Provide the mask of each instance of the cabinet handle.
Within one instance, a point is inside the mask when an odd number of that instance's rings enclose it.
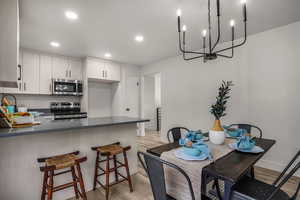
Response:
[[[18,80],[21,80],[22,74],[21,65],[18,65],[19,71],[19,75]]]
[[[19,83],[19,91],[21,91],[21,87],[22,87],[21,83]]]
[[[51,94],[52,92],[52,84],[50,82],[49,86],[49,90]]]
[[[69,70],[69,77],[72,77],[72,72],[73,71]]]
[[[66,70],[66,73],[65,77],[68,77],[68,70]]]
[[[26,83],[24,81],[24,91],[26,91]]]

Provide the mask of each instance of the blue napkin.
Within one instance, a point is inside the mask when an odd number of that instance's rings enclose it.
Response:
[[[196,143],[191,146],[193,147],[183,147],[178,150],[181,153],[177,153],[182,155],[180,156],[185,158],[183,159],[191,159],[202,160],[208,158],[211,160],[212,159],[211,152],[207,144],[204,143],[199,141],[199,142]]]
[[[255,145],[255,141],[253,141],[249,136],[245,136],[245,135],[241,137],[240,137],[237,142],[236,145],[237,143],[237,148],[243,150],[249,150],[253,149],[253,148]]]
[[[233,130],[230,129],[230,126],[223,126],[225,133],[229,135],[231,137],[236,137],[234,138],[240,137],[246,134],[248,132],[244,129],[242,129],[238,128]]]
[[[201,140],[203,137],[202,133],[199,131],[188,131],[190,132],[186,133],[185,137],[189,139],[190,141],[194,141]]]

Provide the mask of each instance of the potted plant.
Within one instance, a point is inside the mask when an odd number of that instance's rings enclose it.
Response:
[[[234,85],[233,84],[232,81],[222,81],[222,83],[218,90],[218,95],[216,98],[216,103],[212,105],[211,106],[210,112],[214,115],[215,119],[213,128],[209,131],[209,138],[212,143],[217,144],[223,144],[225,139],[225,136],[224,129],[222,128],[220,119],[226,115],[225,110],[226,112],[226,105],[229,99],[230,98],[229,93],[231,89],[230,87]]]

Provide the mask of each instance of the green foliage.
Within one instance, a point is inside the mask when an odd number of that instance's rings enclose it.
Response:
[[[230,97],[229,95],[230,89],[231,91],[230,87],[234,85],[233,84],[232,81],[226,81],[228,82],[222,81],[221,87],[219,89],[218,95],[216,98],[216,103],[212,105],[211,106],[210,112],[216,117],[214,118],[218,120],[222,117],[226,115],[225,110],[226,112],[226,104]]]

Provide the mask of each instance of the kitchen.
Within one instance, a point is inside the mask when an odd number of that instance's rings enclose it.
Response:
[[[6,163],[0,167],[2,171],[0,179],[0,199],[40,199],[41,181],[41,174],[37,160],[38,158],[64,154],[75,151],[80,151],[80,155],[88,157],[87,163],[77,172],[78,184],[80,186],[79,175],[81,171],[84,175],[82,180],[85,184],[84,190],[88,191],[92,189],[92,178],[94,174],[94,160],[96,156],[90,147],[107,145],[118,142],[123,146],[129,145],[131,149],[128,153],[128,159],[130,172],[127,176],[137,173],[137,162],[136,155],[137,149],[136,136],[143,131],[140,123],[148,121],[139,117],[140,71],[139,66],[112,61],[110,53],[102,58],[91,56],[70,56],[55,51],[61,48],[59,42],[49,41],[50,50],[48,51],[25,47],[20,35],[20,21],[25,17],[21,15],[26,8],[26,2],[14,0],[1,2],[1,12],[6,16],[1,16],[0,23],[9,33],[1,32],[0,39],[1,47],[1,60],[0,91],[2,95],[1,106],[1,155],[2,163]],[[73,190],[69,190],[55,193],[53,198],[64,199],[74,196]],[[66,10],[64,18],[69,21],[77,21],[71,15]],[[68,180],[69,174],[58,181],[63,183]],[[81,191],[81,197],[86,199],[85,192]],[[31,184],[27,184],[27,180],[31,180]],[[129,95],[130,101],[126,100]]]
[[[200,200],[237,200],[244,199],[295,200],[300,198],[300,156],[298,126],[300,97],[299,93],[300,15],[300,1],[267,0],[263,1],[245,0],[192,0],[188,1],[158,0],[43,0],[0,0],[0,199],[15,200],[90,199],[121,200],[155,199]]]

